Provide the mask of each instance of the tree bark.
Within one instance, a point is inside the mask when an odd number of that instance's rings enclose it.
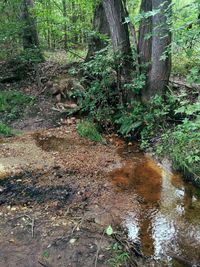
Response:
[[[62,0],[63,10],[63,16],[65,21],[64,22],[64,30],[63,28],[64,32],[64,50],[67,51],[67,47],[68,49],[67,44],[67,20],[66,22],[67,16],[67,9],[66,0]]]
[[[171,35],[169,27],[167,20],[168,20],[170,15],[169,12],[170,8],[171,0],[165,0],[167,1],[159,0],[152,0],[152,6],[153,10],[160,10],[157,14],[153,16],[152,21],[152,42],[151,61],[151,65],[150,70],[148,76],[148,80],[147,85],[145,89],[142,94],[142,98],[144,102],[148,102],[151,97],[155,95],[164,95],[166,87],[167,87],[171,70],[171,53],[169,52],[171,41]],[[165,54],[165,59],[160,58]]]
[[[22,0],[21,14],[21,18],[24,24],[24,27],[22,33],[23,43],[23,47],[24,49],[31,48],[38,48],[39,46],[39,40],[38,36],[37,27],[36,21],[34,17],[31,13],[31,10],[34,6],[34,1],[32,0]]]
[[[150,16],[147,18],[143,18],[140,23],[139,32],[138,43],[139,63],[141,65],[150,64],[151,60],[152,48],[152,35],[151,37],[152,29],[152,17]],[[140,9],[140,13],[143,14],[147,12],[152,11],[152,0],[142,0],[141,6]],[[144,69],[143,66],[142,69]]]
[[[123,0],[103,0],[103,5],[110,30],[113,47],[114,50],[116,54],[120,52],[121,58],[120,62],[117,63],[120,64],[120,69],[118,74],[123,76],[126,81],[130,81],[130,75],[132,70],[131,63],[132,54],[131,52],[129,36],[128,25],[125,21],[126,14],[124,8],[122,1]]]
[[[96,6],[94,14],[93,23],[93,31],[97,34],[94,36],[92,36],[89,42],[88,52],[86,57],[86,61],[90,60],[95,54],[95,52],[99,51],[104,48],[108,45],[108,43],[100,37],[97,35],[100,34],[110,36],[110,31],[108,23],[104,9],[102,3],[100,3],[100,4]]]
[[[121,54],[130,55],[131,55],[130,42],[129,37],[128,26],[126,22],[125,24],[125,11],[121,0],[103,0],[103,4],[105,12],[108,22],[111,34],[111,37],[113,45],[114,50],[118,52],[118,51],[123,53]]]

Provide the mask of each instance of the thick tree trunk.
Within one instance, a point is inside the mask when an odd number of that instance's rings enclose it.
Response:
[[[87,61],[92,58],[95,54],[95,52],[96,52],[104,48],[109,44],[97,35],[100,34],[110,36],[110,32],[108,23],[104,9],[102,3],[100,3],[95,9],[93,21],[93,31],[95,31],[96,35],[91,37],[90,41],[89,42],[88,52],[86,57],[86,61]]]
[[[150,72],[149,70],[147,86],[143,92],[142,99],[146,102],[153,96],[157,94],[160,95],[164,95],[166,87],[168,83],[171,70],[171,55],[169,52],[171,41],[171,35],[168,23],[167,22],[168,18],[170,12],[165,11],[170,9],[171,0],[165,0],[167,1],[159,0],[152,0],[152,6],[153,10],[161,10],[157,14],[153,16],[152,21],[152,44],[151,63]],[[160,58],[165,54],[165,59]]]
[[[128,25],[125,21],[125,11],[121,0],[103,0],[103,4],[106,15],[108,22],[111,34],[112,44],[113,42],[113,47],[116,52],[120,52],[125,55],[131,55],[130,42],[129,38]]]
[[[118,72],[118,77],[123,76],[125,80],[125,82],[129,82],[130,80],[130,75],[132,70],[131,61],[132,54],[131,52],[129,36],[128,25],[125,21],[126,14],[124,8],[122,1],[123,0],[103,0],[103,5],[106,15],[110,30],[113,47],[113,48],[116,54],[120,53],[121,57],[121,59],[119,62],[115,62],[119,65],[117,72]]]
[[[39,40],[38,36],[37,29],[36,21],[34,17],[31,13],[31,10],[34,6],[34,1],[32,0],[22,0],[21,17],[22,20],[24,24],[23,33],[22,31],[23,45],[24,49],[31,48],[38,48],[39,46]]]

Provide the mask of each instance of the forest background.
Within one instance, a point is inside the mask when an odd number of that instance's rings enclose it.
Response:
[[[72,63],[68,73],[72,76],[78,76],[84,90],[77,89],[70,94],[70,98],[76,99],[77,107],[67,112],[68,116],[79,113],[87,117],[78,127],[79,134],[90,134],[92,128],[93,138],[102,141],[96,130],[102,132],[112,128],[125,138],[140,140],[142,149],[149,149],[160,157],[167,156],[172,160],[174,168],[182,171],[198,185],[200,181],[200,103],[199,99],[200,77],[200,0],[179,0],[167,1],[155,0],[151,1],[145,0],[139,1],[105,0],[101,2],[92,0],[5,0],[0,2],[0,61],[7,62],[16,67],[11,77],[0,76],[2,84],[17,79],[21,79],[27,74],[27,66],[34,68],[42,62],[47,61],[54,61],[63,65]],[[4,116],[8,109],[13,111],[13,99],[26,103],[28,98],[16,95],[16,91],[10,92],[5,90],[0,93],[0,111],[2,115],[0,119],[0,132],[5,135],[11,134],[8,121]],[[73,63],[78,61],[78,65]],[[40,81],[44,83],[49,81]]]

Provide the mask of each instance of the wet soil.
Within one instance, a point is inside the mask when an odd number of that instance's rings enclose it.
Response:
[[[138,266],[196,266],[200,261],[200,202],[197,198],[195,188],[191,185],[185,184],[178,175],[173,175],[167,167],[159,166],[148,156],[140,152],[136,144],[127,144],[115,137],[107,137],[107,145],[98,144],[79,137],[76,132],[75,125],[63,127],[27,133],[18,137],[1,140],[0,145],[0,243],[0,266],[4,267],[27,266],[31,267],[40,266],[96,266],[110,266],[109,259],[113,258],[114,252],[111,248],[116,239],[105,235],[105,228],[110,224],[116,232],[121,233],[121,240],[125,239],[129,247],[131,243],[142,257],[133,256]],[[136,263],[129,263],[128,266],[132,266]],[[115,266],[126,266],[119,264]],[[121,229],[125,230],[124,235]]]

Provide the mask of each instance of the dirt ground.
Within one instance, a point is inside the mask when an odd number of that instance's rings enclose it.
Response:
[[[110,256],[109,248],[113,241],[102,235],[107,224],[98,218],[99,198],[105,197],[109,191],[109,187],[105,172],[120,162],[119,157],[113,153],[113,149],[108,146],[99,145],[80,138],[76,133],[75,128],[71,126],[31,133],[1,141],[0,147],[1,177],[0,197],[1,211],[0,227],[1,231],[0,252],[0,266],[94,266],[96,254],[100,243],[100,253],[98,257],[98,266],[107,266],[106,261]],[[102,214],[105,211],[100,207]]]
[[[29,75],[26,80],[9,83],[0,84],[0,89],[7,90],[14,88],[24,93],[36,97],[35,107],[21,118],[12,123],[12,127],[21,133],[14,137],[0,139],[0,267],[38,267],[42,266],[51,267],[65,267],[72,266],[76,267],[105,266],[111,266],[108,261],[116,256],[116,252],[112,249],[112,245],[116,242],[115,238],[106,235],[105,230],[108,225],[112,224],[116,232],[116,237],[121,235],[119,214],[124,211],[124,195],[109,181],[109,172],[122,165],[122,159],[115,149],[122,144],[115,142],[115,138],[108,137],[108,145],[98,144],[79,137],[76,131],[76,118],[67,118],[54,109],[56,100],[45,91],[45,85],[39,87]],[[58,75],[62,72],[56,65]],[[130,266],[135,266],[133,260]],[[118,266],[124,266],[117,262]]]

